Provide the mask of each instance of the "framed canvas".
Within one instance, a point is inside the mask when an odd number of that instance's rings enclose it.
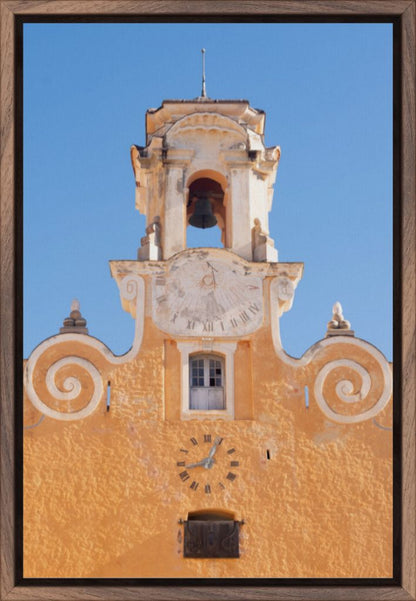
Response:
[[[1,462],[2,493],[1,500],[1,598],[84,599],[92,594],[101,598],[209,599],[213,598],[286,599],[296,595],[306,599],[370,599],[384,597],[390,599],[415,599],[415,418],[415,230],[415,101],[415,0],[385,2],[377,0],[334,2],[258,2],[255,7],[250,3],[184,2],[55,2],[28,2],[2,2],[2,155],[1,308],[2,349],[1,408],[2,423]],[[395,484],[393,529],[394,549],[392,578],[314,578],[314,574],[299,578],[250,578],[220,579],[194,578],[176,580],[162,577],[137,580],[125,576],[120,579],[105,576],[73,579],[37,578],[36,574],[25,575],[23,569],[22,531],[31,527],[23,518],[22,453],[22,359],[28,355],[23,350],[22,264],[23,260],[23,177],[22,170],[23,112],[23,28],[25,24],[91,22],[121,23],[140,20],[148,23],[186,20],[190,23],[223,21],[253,23],[267,21],[321,23],[389,23],[393,25],[394,151],[393,183],[395,209],[394,232],[394,390],[395,398],[393,456]],[[201,358],[208,374],[211,348]],[[74,268],[84,258],[72,249]],[[229,366],[230,351],[221,347],[220,352]],[[133,124],[132,136],[143,137],[140,127]],[[112,273],[116,280],[120,264],[113,260]],[[184,345],[181,351],[187,362],[192,353]],[[238,557],[238,548],[234,546],[227,557]],[[230,374],[225,370],[226,383],[231,381]],[[126,203],[130,215],[132,211],[131,203]],[[192,548],[184,549],[192,557]],[[223,368],[219,361],[217,368],[220,372]],[[187,522],[188,536],[191,522]]]

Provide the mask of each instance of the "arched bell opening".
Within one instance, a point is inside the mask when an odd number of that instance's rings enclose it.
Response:
[[[225,194],[223,187],[217,180],[207,176],[201,173],[201,177],[193,178],[189,184],[186,211],[187,237],[187,247],[226,247],[226,212],[224,200]]]

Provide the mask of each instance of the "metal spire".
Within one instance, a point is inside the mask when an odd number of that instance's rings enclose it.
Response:
[[[206,94],[205,77],[205,48],[201,49],[202,55],[202,86],[201,97],[206,98]]]

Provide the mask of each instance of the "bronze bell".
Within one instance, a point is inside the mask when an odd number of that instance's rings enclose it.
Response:
[[[212,211],[212,207],[211,203],[208,198],[202,197],[197,199],[193,213],[189,219],[189,224],[195,227],[201,228],[203,229],[212,227],[217,224],[217,220]]]

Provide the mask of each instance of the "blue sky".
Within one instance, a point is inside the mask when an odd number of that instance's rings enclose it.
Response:
[[[44,339],[57,333],[74,297],[78,298],[91,334],[105,342],[117,355],[126,352],[133,342],[134,320],[122,310],[117,286],[109,274],[108,259],[135,259],[146,219],[134,209],[134,179],[130,161],[130,145],[145,145],[145,111],[160,106],[164,99],[193,99],[201,93],[201,47],[206,48],[207,95],[216,99],[244,99],[266,112],[265,142],[267,146],[279,145],[282,150],[270,219],[270,232],[278,249],[280,261],[299,261],[305,263],[304,276],[297,289],[292,310],[281,318],[282,345],[290,355],[299,356],[324,335],[334,301],[339,300],[357,336],[375,344],[390,360],[392,356],[392,30],[391,24],[24,24],[24,352],[25,358]],[[194,240],[194,246],[217,244],[215,238]]]

